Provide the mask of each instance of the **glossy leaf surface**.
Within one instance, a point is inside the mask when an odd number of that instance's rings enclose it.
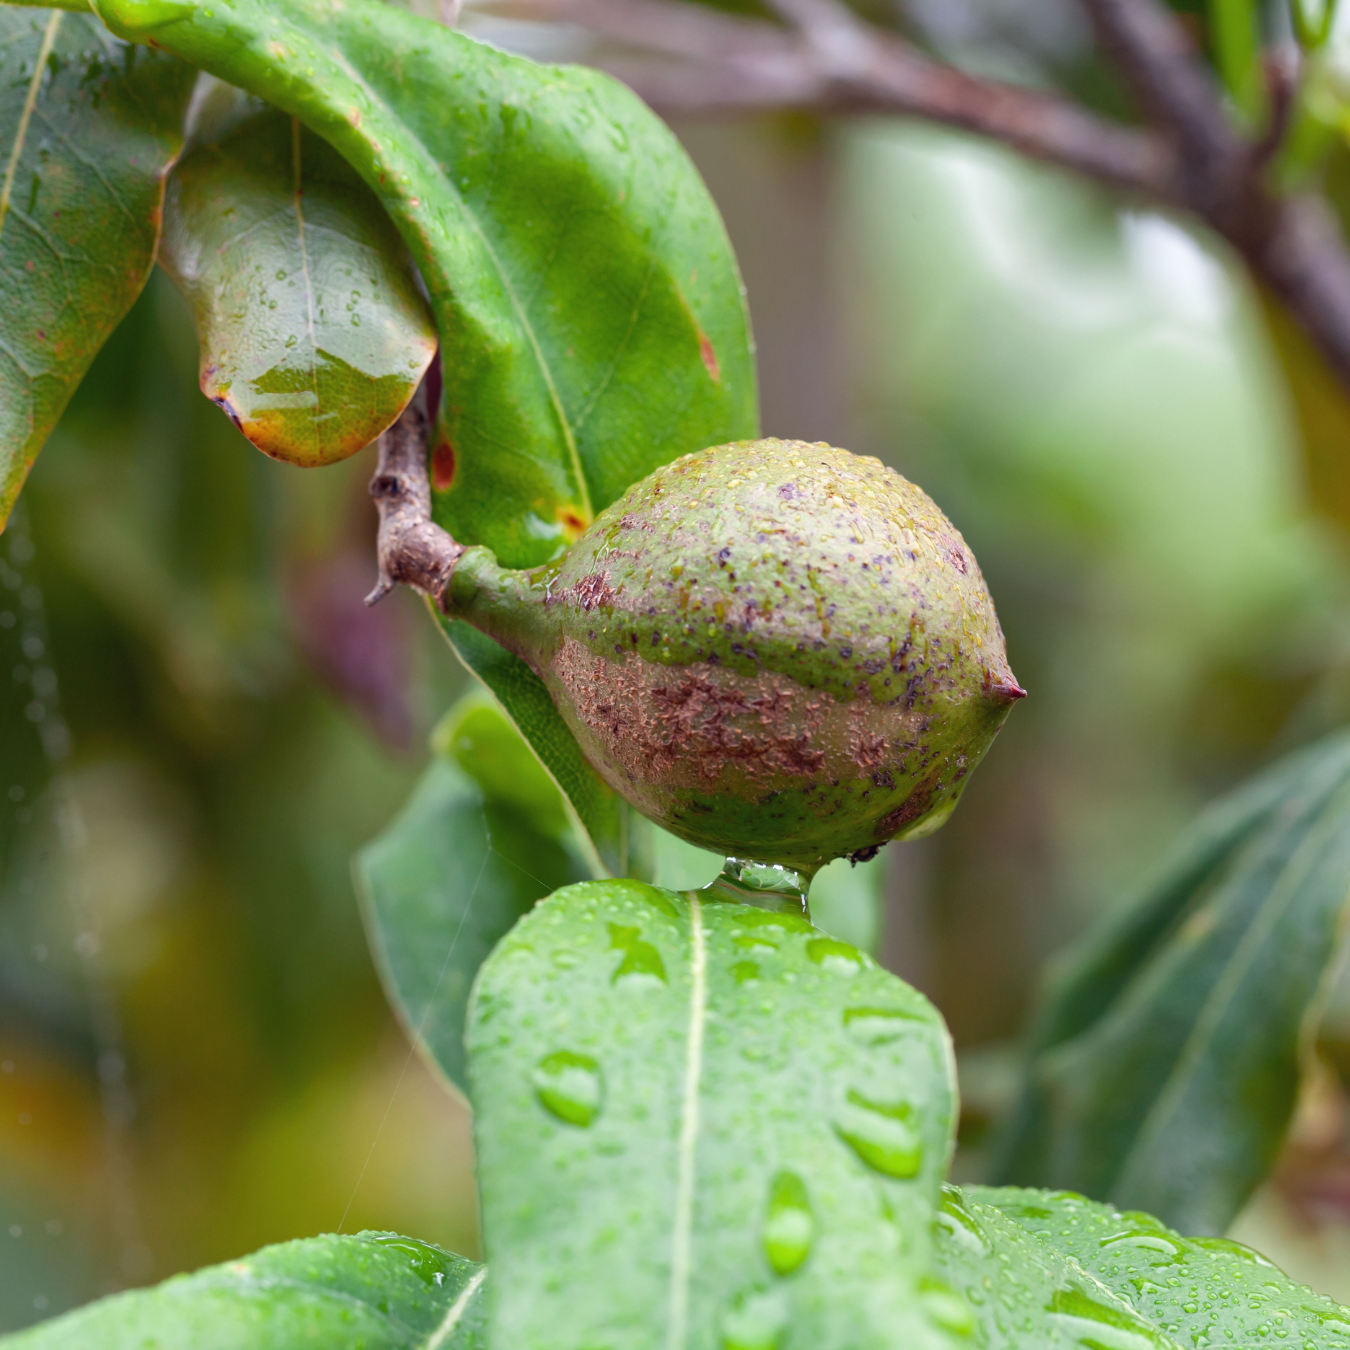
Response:
[[[1249,1346],[1279,1344],[1306,1350],[1331,1350],[1350,1345],[1350,1310],[1293,1281],[1254,1251],[1219,1238],[1186,1238],[1146,1214],[1120,1211],[1070,1194],[1030,1190],[972,1187],[963,1194],[976,1207],[991,1207],[1071,1260],[1184,1346]]]
[[[0,1341],[6,1350],[224,1350],[294,1350],[303,1345],[322,1350],[478,1350],[484,1344],[482,1291],[487,1269],[426,1243],[381,1232],[350,1236],[326,1236],[267,1247],[252,1256],[172,1279],[157,1288],[114,1296]]]
[[[457,1087],[467,1092],[463,1032],[469,989],[481,963],[514,923],[547,893],[587,875],[574,849],[569,850],[569,823],[560,793],[500,711],[484,697],[471,697],[457,706],[437,730],[437,753],[404,812],[354,862],[357,887],[375,959],[385,991],[415,1046]]]
[[[1191,1231],[1222,1233],[1272,1163],[1295,1106],[1308,1016],[1339,947],[1350,894],[1350,741],[1339,736],[1286,762],[1206,815],[1172,873],[1143,904],[1089,946],[1061,976],[1044,1015],[1004,1173],[1008,1179],[1062,1186],[1153,1212]]]
[[[0,6],[0,528],[6,519],[39,450],[100,347],[139,294],[153,265],[161,222],[165,174],[181,147],[181,126],[195,73],[169,56],[116,40],[94,17],[49,10]]]
[[[755,433],[755,390],[747,320],[732,254],[717,212],[691,164],[667,128],[617,81],[581,67],[545,67],[501,52],[374,0],[98,0],[97,9],[117,33],[160,45],[299,118],[330,141],[361,173],[403,233],[430,291],[442,344],[444,387],[432,464],[435,515],[460,541],[490,545],[505,565],[534,565],[553,556],[629,484],[680,453]]]
[[[941,1282],[931,1285],[926,1297],[934,1304],[964,1296],[965,1304],[951,1303],[953,1318],[963,1305],[967,1310],[972,1344],[985,1350],[1179,1350],[1182,1343],[1190,1350],[1191,1340],[1177,1341],[1136,1310],[1122,1292],[1109,1287],[1059,1248],[1020,1227],[1000,1209],[974,1199],[975,1193],[947,1186],[939,1209],[936,1247]],[[984,1196],[1005,1194],[985,1191]]]
[[[932,1221],[950,1153],[955,1102],[948,1040],[940,1018],[921,995],[799,916],[689,897],[630,880],[569,886],[536,908],[505,938],[480,972],[467,1032],[485,1241],[494,1272],[489,1318],[494,1347],[629,1347],[902,1347],[913,1350],[958,1344],[948,1308],[933,1310],[922,1297],[932,1262]]]
[[[329,464],[362,449],[390,425],[408,403],[436,349],[435,329],[401,239],[374,194],[333,148],[298,122],[209,77],[196,97],[188,151],[170,179],[160,260],[179,286],[193,311],[201,347],[201,387],[260,449],[275,458],[306,466]]]

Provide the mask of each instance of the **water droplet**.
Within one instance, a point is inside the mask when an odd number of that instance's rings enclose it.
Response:
[[[933,1277],[925,1277],[920,1284],[920,1303],[931,1322],[943,1330],[963,1337],[972,1335],[976,1329],[977,1321],[974,1311],[962,1295],[945,1282]]]
[[[781,1290],[756,1288],[743,1291],[735,1297],[723,1316],[721,1323],[722,1344],[725,1350],[775,1350],[788,1320],[787,1300]]]
[[[451,1257],[437,1248],[418,1240],[389,1235],[372,1238],[380,1245],[402,1253],[408,1257],[409,1264],[414,1273],[426,1284],[433,1287],[443,1284],[445,1276],[450,1269]]]
[[[1183,1245],[1162,1232],[1134,1228],[1099,1240],[1101,1248],[1113,1249],[1122,1247],[1160,1253],[1166,1258],[1162,1261],[1149,1263],[1155,1266],[1170,1264],[1182,1258],[1184,1251]]]
[[[1216,1237],[1198,1237],[1189,1239],[1190,1245],[1217,1253],[1236,1257],[1246,1262],[1272,1269],[1278,1269],[1275,1263],[1250,1247],[1228,1239]]]
[[[777,1173],[772,1179],[763,1234],[764,1248],[770,1264],[778,1275],[788,1275],[801,1266],[809,1254],[816,1226],[805,1185],[795,1173],[785,1170]]]
[[[857,974],[863,967],[863,959],[856,949],[848,944],[831,939],[819,938],[811,941],[806,945],[809,958],[824,969],[836,974],[851,975]]]
[[[982,1256],[989,1252],[989,1243],[979,1222],[969,1210],[959,1189],[952,1186],[944,1186],[937,1215],[938,1223],[948,1235],[961,1245]]]
[[[550,1113],[564,1122],[584,1128],[590,1125],[600,1111],[603,1097],[603,1082],[598,1062],[588,1055],[561,1050],[547,1056],[539,1062],[532,1074],[532,1081],[539,1101]]]
[[[877,1046],[904,1038],[910,1026],[923,1020],[913,1014],[897,1009],[854,1007],[845,1010],[843,1016],[845,1030],[856,1040],[865,1045]]]
[[[665,985],[667,976],[659,951],[651,944],[641,939],[641,928],[610,923],[608,927],[611,939],[611,949],[624,952],[624,957],[614,972],[611,983],[617,983],[622,980],[629,984],[656,982]]]
[[[913,1108],[906,1102],[891,1104],[873,1102],[854,1090],[849,1090],[844,1107],[833,1124],[840,1138],[851,1147],[863,1163],[882,1174],[900,1179],[907,1179],[916,1175],[922,1166],[922,1143],[917,1130],[910,1122]]]
[[[1124,1306],[1108,1305],[1080,1289],[1070,1288],[1056,1292],[1046,1310],[1052,1322],[1086,1350],[1168,1350],[1169,1342],[1164,1336]]]

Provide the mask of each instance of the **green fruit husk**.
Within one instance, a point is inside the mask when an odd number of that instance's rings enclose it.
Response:
[[[604,512],[559,561],[529,572],[503,570],[485,549],[471,549],[460,559],[444,605],[517,653],[539,673],[589,759],[611,786],[648,817],[691,843],[739,857],[783,863],[808,873],[839,855],[868,856],[887,840],[928,834],[945,820],[1021,690],[1008,667],[1003,634],[978,566],[961,536],[926,494],[877,460],[821,444],[766,440],[728,444],[684,456],[636,484]]]

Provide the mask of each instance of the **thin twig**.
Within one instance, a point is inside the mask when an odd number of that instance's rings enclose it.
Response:
[[[602,56],[598,62],[631,83],[659,111],[680,112],[802,107],[845,112],[885,111],[907,113],[999,139],[1031,156],[1070,167],[1121,188],[1169,200],[1173,195],[1172,155],[1159,136],[1108,121],[1063,100],[1021,87],[977,79],[929,57],[899,37],[862,23],[841,7],[818,0],[776,0],[777,5],[805,26],[791,29],[765,21],[739,18],[675,0],[513,0],[499,12],[572,23],[632,48],[679,58],[688,64],[663,70],[654,63]]]
[[[369,488],[379,513],[377,552],[380,580],[365,602],[373,606],[401,582],[431,597],[439,605],[456,563],[465,549],[431,519],[431,499],[426,464],[428,429],[423,393],[419,391],[402,415],[380,439],[378,468]]]
[[[523,16],[568,21],[629,50],[597,52],[597,62],[627,81],[657,109],[681,114],[790,108],[835,112],[886,112],[912,115],[986,136],[1029,155],[1196,215],[1226,240],[1303,326],[1350,389],[1350,252],[1326,205],[1313,195],[1283,197],[1267,183],[1269,161],[1284,137],[1291,100],[1281,85],[1273,89],[1271,126],[1260,137],[1247,137],[1237,125],[1187,29],[1162,0],[1083,0],[1103,49],[1136,93],[1152,126],[1142,129],[1106,120],[1062,98],[973,76],[929,57],[899,36],[866,23],[838,0],[767,0],[783,24],[729,15],[681,0],[499,0],[499,7]]]

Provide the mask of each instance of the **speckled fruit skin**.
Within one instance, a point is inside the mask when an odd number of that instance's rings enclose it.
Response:
[[[809,872],[837,856],[869,852],[887,840],[924,834],[942,824],[1021,690],[1008,667],[1003,635],[976,561],[957,531],[925,493],[877,460],[821,444],[769,439],[718,446],[677,459],[637,484],[605,511],[560,561],[531,572],[507,572],[482,548],[463,555],[447,593],[445,606],[517,652],[539,673],[593,765],[637,810],[692,843],[733,856],[787,864]]]

